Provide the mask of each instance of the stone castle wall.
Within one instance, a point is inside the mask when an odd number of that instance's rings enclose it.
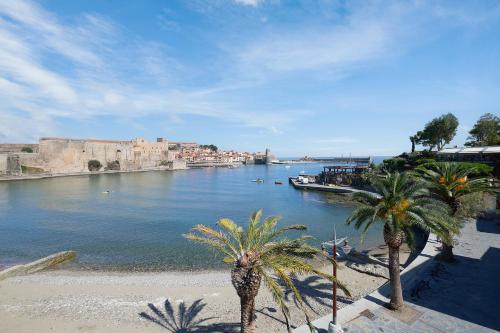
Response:
[[[0,154],[0,173],[13,175],[19,173],[22,164],[25,170],[33,170],[37,172],[56,173],[88,172],[88,161],[93,160],[98,160],[102,166],[101,170],[105,170],[109,166],[119,164],[119,170],[125,171],[153,169],[158,167],[173,168],[182,168],[181,161],[175,161],[175,153],[168,149],[169,143],[165,140],[150,142],[142,138],[129,141],[91,140],[81,140],[58,138],[42,138],[39,143],[37,153],[16,153]],[[16,167],[12,165],[12,160],[16,159]]]
[[[32,149],[34,153],[38,152],[38,144],[0,144],[0,154],[2,153],[6,153],[21,152],[22,149],[26,147]]]

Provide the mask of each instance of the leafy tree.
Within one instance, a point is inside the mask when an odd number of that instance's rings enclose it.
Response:
[[[483,177],[475,178],[471,178],[472,174],[478,173],[478,170],[466,164],[450,162],[440,162],[434,164],[428,168],[422,167],[416,170],[430,190],[433,197],[438,198],[449,206],[453,217],[457,217],[456,216],[461,204],[460,198],[466,195],[474,193],[490,191],[491,189],[488,179]],[[456,228],[448,230],[447,236],[443,238],[442,247],[442,259],[449,261],[453,261],[453,235],[459,232],[459,228],[458,221],[456,221]]]
[[[213,151],[213,152],[217,152],[218,151],[218,147],[212,144],[208,144],[210,145],[200,145],[200,148],[205,149],[209,149]]]
[[[391,289],[390,308],[397,310],[403,307],[403,299],[400,272],[399,250],[405,238],[411,248],[415,245],[412,229],[414,226],[440,234],[454,224],[450,220],[447,206],[440,201],[428,197],[429,192],[423,182],[413,180],[405,173],[394,172],[381,178],[377,177],[372,180],[372,185],[376,193],[362,192],[355,193],[354,197],[365,204],[355,210],[347,220],[347,224],[354,223],[355,229],[363,228],[362,239],[373,224],[378,223],[384,223],[384,240],[389,250],[389,272]]]
[[[409,137],[409,138],[411,142],[411,153],[414,153],[415,151],[415,147],[417,143],[419,138],[417,134],[415,135]]]
[[[437,148],[438,152],[440,150],[453,139],[456,134],[456,130],[458,126],[458,120],[452,113],[448,113],[434,119],[426,124],[424,130],[418,132],[415,136],[415,143],[425,146],[429,147],[430,152],[433,148]]]
[[[32,153],[33,153],[33,149],[30,147],[23,147],[21,150],[21,152]]]
[[[89,160],[88,163],[88,170],[91,171],[99,171],[101,169],[102,165],[99,160]]]
[[[117,160],[111,162],[107,162],[107,167],[106,165],[105,170],[120,170],[120,162]]]
[[[464,144],[467,146],[481,146],[500,145],[500,118],[490,113],[486,113],[480,117],[480,118],[469,133],[468,141]]]
[[[335,281],[334,277],[317,270],[308,262],[303,259],[312,259],[322,255],[322,251],[305,243],[312,237],[307,236],[291,239],[283,237],[286,232],[295,230],[299,231],[306,230],[305,225],[292,225],[277,229],[278,217],[272,216],[261,222],[262,211],[259,210],[252,215],[245,230],[227,218],[220,219],[217,224],[222,230],[218,231],[203,225],[198,225],[192,228],[192,232],[184,235],[188,239],[210,246],[225,256],[223,262],[232,265],[231,276],[232,283],[240,299],[241,309],[241,333],[255,333],[255,323],[254,319],[255,311],[254,301],[263,280],[285,317],[288,327],[289,310],[285,300],[284,292],[277,279],[281,280],[288,289],[292,290],[298,305],[304,313],[308,324],[313,333],[313,327],[301,296],[290,275],[295,274],[315,274],[331,281]],[[348,296],[349,293],[342,284],[336,283]]]

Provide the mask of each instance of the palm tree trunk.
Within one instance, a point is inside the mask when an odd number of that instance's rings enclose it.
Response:
[[[391,292],[390,307],[395,310],[400,310],[403,306],[403,299],[401,282],[400,277],[400,268],[399,251],[399,247],[393,247],[389,246],[389,272],[391,288]]]
[[[454,261],[453,246],[453,235],[448,229],[448,235],[447,240],[442,240],[441,259],[444,261],[450,262]],[[460,208],[460,202],[457,198],[453,197],[448,201],[448,205],[450,206],[452,211],[452,215],[456,217],[457,213]]]
[[[255,322],[255,312],[254,301],[260,287],[261,277],[257,272],[250,268],[241,266],[239,262],[237,262],[231,272],[231,277],[232,283],[237,292],[237,293],[240,298],[240,302],[241,322],[240,320],[241,333],[256,333]]]
[[[254,303],[255,297],[242,296],[244,297],[240,297],[241,313],[241,322],[240,320],[241,333],[256,333],[255,322],[255,312]]]
[[[454,260],[453,247],[453,237],[452,233],[448,230],[448,240],[442,240],[441,259],[444,261],[451,262]]]

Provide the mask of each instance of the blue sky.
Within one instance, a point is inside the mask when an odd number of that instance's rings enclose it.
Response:
[[[42,135],[83,138],[126,139],[141,136],[151,139],[161,136],[173,140],[215,144],[222,148],[255,151],[269,147],[279,156],[328,156],[344,154],[361,155],[392,155],[409,149],[409,137],[434,117],[451,111],[459,118],[460,126],[454,144],[462,145],[475,121],[486,112],[500,114],[500,1],[320,1],[250,0],[132,1],[0,0],[0,142],[36,142]]]

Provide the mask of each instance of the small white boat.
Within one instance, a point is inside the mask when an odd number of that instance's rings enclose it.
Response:
[[[262,183],[265,181],[263,179],[259,178],[256,179],[251,181],[254,182],[258,183]]]
[[[347,257],[347,255],[351,252],[352,248],[348,243],[348,239],[347,237],[343,237],[341,238],[336,240],[336,246],[337,251],[336,256],[340,258]],[[321,243],[321,248],[325,250],[330,254],[333,254],[333,239],[332,241],[328,241]]]
[[[322,242],[321,245],[326,248],[333,248],[333,240],[329,240],[331,241]],[[343,237],[336,240],[336,245],[338,246],[342,244],[343,242],[347,240],[347,237]]]
[[[102,194],[109,194],[112,192],[109,190],[105,190],[107,191],[103,191]]]

